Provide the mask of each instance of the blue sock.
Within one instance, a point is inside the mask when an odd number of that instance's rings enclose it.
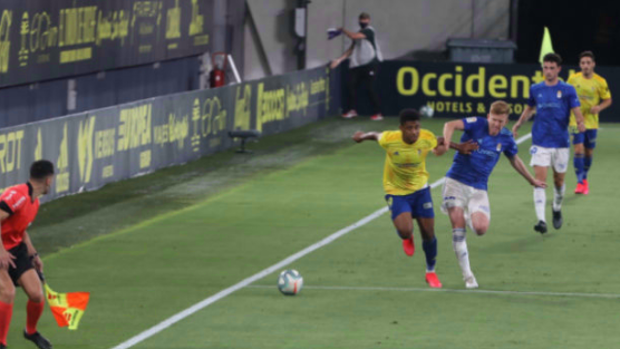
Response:
[[[580,184],[583,184],[584,174],[584,154],[575,154],[574,159],[574,166],[577,179]]]
[[[593,159],[593,157],[588,157],[587,155],[584,159],[584,172],[583,179],[587,179],[588,172],[590,169]]]
[[[433,237],[433,240],[427,241],[423,241],[423,248],[426,257],[427,271],[434,271],[436,262],[437,250],[437,239]]]

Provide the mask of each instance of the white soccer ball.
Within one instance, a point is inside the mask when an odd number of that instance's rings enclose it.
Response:
[[[424,117],[428,118],[432,118],[434,114],[434,112],[433,108],[427,105],[425,105],[421,107],[419,113]]]
[[[278,288],[281,293],[285,295],[295,295],[301,291],[303,284],[303,278],[299,272],[292,269],[281,271],[278,280]]]

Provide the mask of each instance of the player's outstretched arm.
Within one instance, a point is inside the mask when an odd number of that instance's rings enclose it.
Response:
[[[577,128],[579,131],[580,132],[585,132],[586,130],[585,124],[584,122],[584,118],[581,112],[580,107],[576,107],[571,109],[571,111],[574,113],[576,122],[577,124]]]
[[[457,130],[463,131],[465,128],[464,121],[459,119],[460,120],[455,120],[445,123],[443,132],[444,138],[444,142],[447,150],[449,148],[454,149],[463,154],[468,155],[473,151],[478,150],[478,144],[471,140],[464,143],[455,143],[451,141],[454,131]]]
[[[522,125],[524,123],[530,119],[537,109],[533,106],[527,105],[524,110],[518,121],[515,124],[512,129],[513,136],[516,140],[518,137],[518,130]]]
[[[365,133],[361,131],[359,131],[354,134],[352,138],[355,142],[360,143],[366,140],[369,140],[378,141],[381,135],[381,133],[377,132],[371,132]]]
[[[441,137],[437,137],[437,145],[432,151],[436,156],[440,156],[446,153],[448,149],[448,148],[445,143],[445,138],[440,136]]]
[[[451,144],[452,136],[455,130],[458,130],[463,131],[465,127],[463,120],[459,119],[460,120],[455,120],[448,122],[447,121],[444,125],[443,132],[444,141],[446,145],[450,146]]]
[[[513,157],[508,157],[509,160],[513,168],[527,180],[531,185],[535,187],[546,188],[546,182],[535,179],[530,173],[525,165],[518,155],[514,155]]]

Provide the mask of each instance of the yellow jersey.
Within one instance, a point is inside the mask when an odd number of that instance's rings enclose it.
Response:
[[[437,139],[433,133],[427,130],[422,129],[416,142],[412,144],[408,144],[402,141],[402,131],[386,131],[382,133],[378,141],[379,145],[386,150],[386,156],[383,181],[385,192],[391,195],[408,195],[425,187],[428,181],[429,174],[426,170],[425,161],[428,153],[438,145]]]
[[[599,118],[598,114],[592,114],[589,110],[593,107],[600,104],[601,100],[610,99],[611,95],[606,80],[594,72],[592,78],[586,79],[580,71],[570,76],[567,82],[571,85],[575,87],[581,106],[580,108],[584,118],[586,129],[598,129],[599,125]],[[570,126],[576,127],[576,122],[574,114],[571,111]]]

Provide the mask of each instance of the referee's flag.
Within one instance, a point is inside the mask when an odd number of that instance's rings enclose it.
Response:
[[[46,282],[44,284],[47,301],[59,327],[68,327],[69,330],[76,330],[89,302],[89,292],[82,292],[60,293],[53,291]]]
[[[544,34],[542,43],[541,47],[539,60],[542,66],[544,56],[549,53],[554,53],[554,52],[549,31],[547,27],[544,27]]]

